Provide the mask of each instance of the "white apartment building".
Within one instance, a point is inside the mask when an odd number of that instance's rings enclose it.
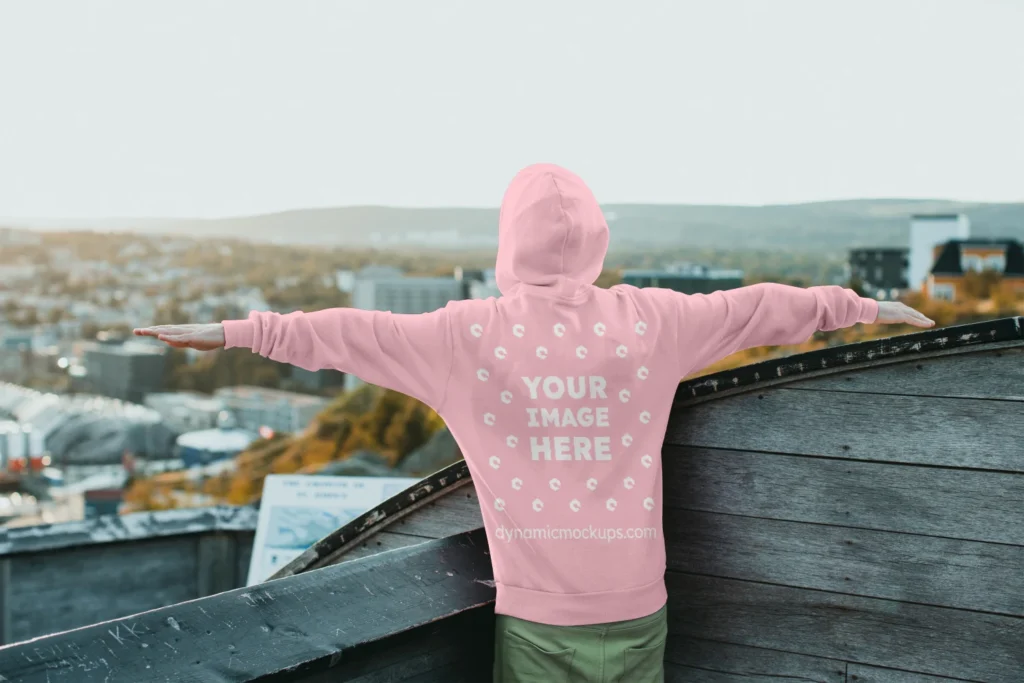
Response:
[[[923,289],[936,258],[936,248],[951,240],[964,240],[970,238],[970,222],[965,214],[938,214],[936,215],[915,215],[911,217],[909,253],[908,284],[909,289],[918,291]]]
[[[180,433],[216,428],[219,424],[219,420],[225,409],[223,401],[195,392],[159,392],[148,394],[144,399],[144,405],[155,410],[169,427]]]
[[[238,386],[217,389],[213,394],[236,419],[238,428],[258,433],[261,427],[268,427],[276,432],[299,433],[307,427],[316,415],[324,409],[328,403],[328,399],[321,397],[253,386]]]
[[[433,311],[444,307],[450,301],[464,299],[463,283],[455,278],[441,277],[407,277],[396,269],[385,267],[366,267],[356,275],[352,291],[352,306],[359,309],[385,311],[401,314],[415,314]],[[350,390],[362,384],[360,378],[346,373],[345,388]]]

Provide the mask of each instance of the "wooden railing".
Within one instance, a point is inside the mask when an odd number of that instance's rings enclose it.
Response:
[[[258,511],[249,507],[213,507],[97,517],[83,521],[0,530],[0,644],[16,642],[227,591],[245,584]]]

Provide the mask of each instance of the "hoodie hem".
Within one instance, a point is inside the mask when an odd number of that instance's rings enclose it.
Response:
[[[665,605],[667,601],[667,590],[663,577],[651,583],[625,590],[588,593],[556,593],[534,590],[495,582],[497,591],[495,613],[544,624],[558,626],[580,626],[630,620],[650,615]]]

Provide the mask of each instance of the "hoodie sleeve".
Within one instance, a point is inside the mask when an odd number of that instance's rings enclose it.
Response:
[[[710,294],[676,295],[674,304],[678,333],[678,350],[682,353],[681,368],[683,376],[696,372],[736,352],[755,347],[804,343],[815,331],[829,331],[849,327],[857,323],[872,323],[877,319],[878,303],[873,299],[862,297],[852,290],[837,286],[818,286],[805,288],[773,283],[762,283],[732,290],[720,291]]]
[[[405,393],[439,411],[444,401],[453,359],[453,347],[447,307],[423,314],[403,314],[347,308],[333,308],[310,313],[300,311],[287,314],[252,311],[246,320],[223,321],[226,348],[246,348],[265,357],[308,370],[333,369],[356,376],[366,382]]]

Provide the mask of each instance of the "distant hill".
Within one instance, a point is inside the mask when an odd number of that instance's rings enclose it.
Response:
[[[612,230],[612,248],[644,248],[678,246],[712,248],[780,249],[810,251],[843,249],[854,246],[906,245],[911,213],[964,212],[971,218],[973,235],[1024,239],[1024,203],[978,204],[939,200],[868,199],[760,207],[627,204],[603,206]],[[0,224],[48,230],[87,229],[239,238],[263,242],[361,247],[426,246],[447,249],[496,247],[497,209],[463,208],[395,208],[370,206],[298,210],[257,216],[207,220],[191,219],[123,219],[84,221],[0,220]]]

